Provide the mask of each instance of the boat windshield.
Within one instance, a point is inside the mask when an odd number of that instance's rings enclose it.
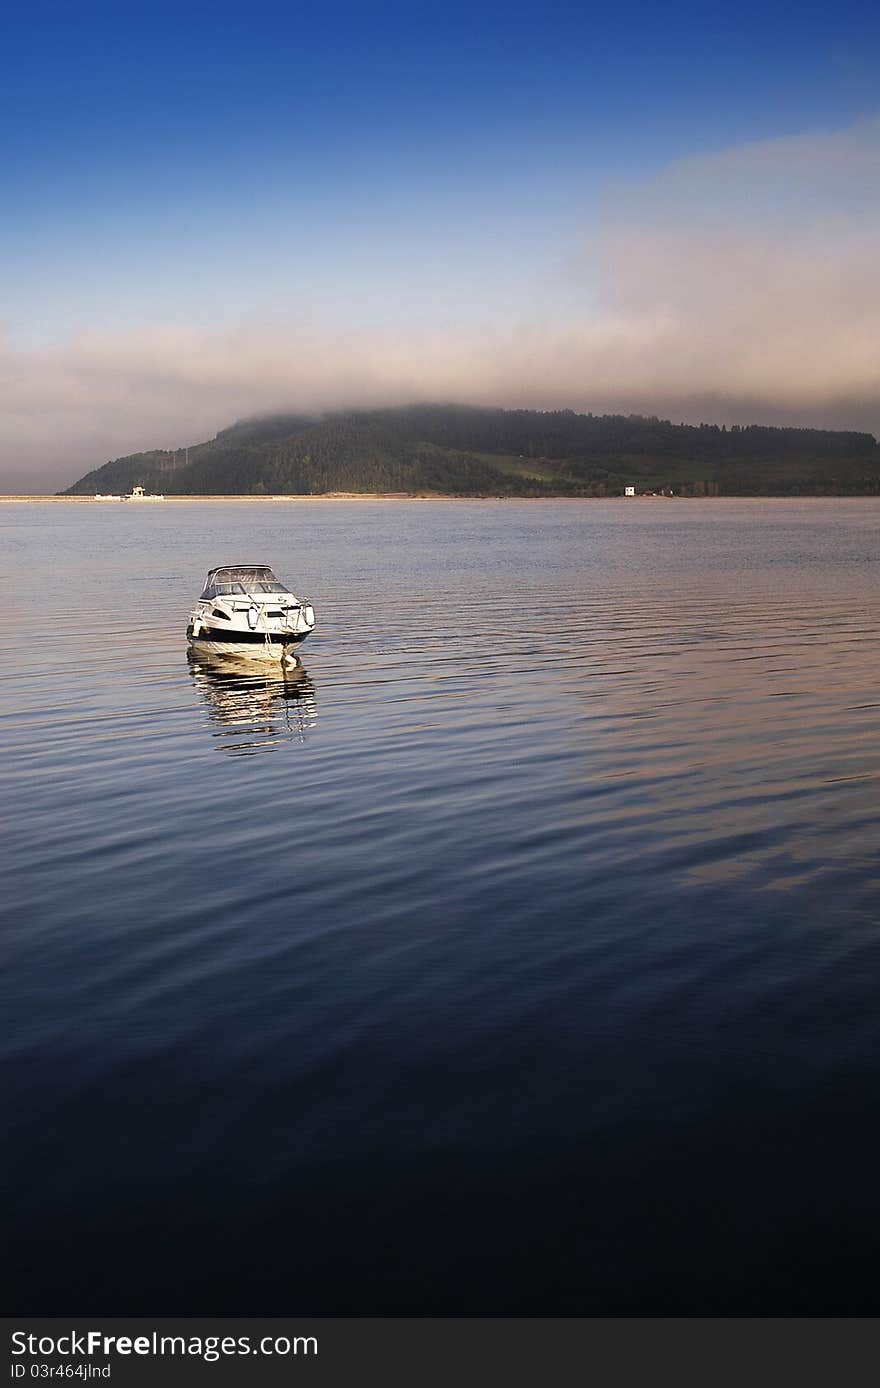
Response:
[[[271,568],[265,566],[237,565],[217,568],[209,571],[201,598],[208,599],[220,596],[241,595],[256,593],[284,593],[289,591],[286,586],[278,581]]]

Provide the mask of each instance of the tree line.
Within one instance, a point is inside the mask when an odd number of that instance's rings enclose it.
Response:
[[[184,449],[148,451],[113,460],[85,475],[66,490],[69,495],[126,491],[136,484],[173,495],[240,494],[322,494],[339,491],[509,496],[614,496],[634,485],[637,491],[670,491],[677,495],[859,495],[880,493],[880,450],[873,435],[863,432],[745,426],[692,425],[637,415],[601,415],[426,404],[387,409],[346,411],[315,418],[301,415],[278,415],[240,421],[208,441]]]

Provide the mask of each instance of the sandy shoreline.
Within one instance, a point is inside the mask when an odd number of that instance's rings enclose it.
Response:
[[[431,493],[357,493],[334,492],[323,494],[299,494],[256,496],[248,494],[234,495],[167,495],[162,499],[162,503],[191,502],[225,502],[262,504],[283,502],[310,503],[322,503],[336,501],[515,501],[567,501],[666,500],[682,498],[648,497],[623,498],[619,497],[554,496],[449,494]],[[109,507],[122,502],[99,501],[93,496],[58,496],[50,494],[18,495],[0,495],[0,502],[41,502],[91,504]],[[138,506],[147,505],[152,509],[160,502],[147,500],[133,503]]]
[[[160,503],[252,503],[256,505],[284,503],[324,504],[338,501],[371,503],[392,501],[471,502],[487,501],[502,502],[556,503],[560,502],[602,504],[613,502],[655,502],[832,501],[877,500],[876,493],[837,495],[694,496],[690,497],[645,494],[632,497],[614,496],[599,497],[558,495],[532,496],[517,494],[492,495],[421,493],[355,493],[333,492],[319,495],[299,494],[256,496],[248,494],[234,495],[166,495]],[[0,503],[67,503],[96,505],[105,510],[123,502],[96,501],[94,495],[60,496],[50,494],[0,494]],[[157,501],[133,504],[152,510],[161,504]]]

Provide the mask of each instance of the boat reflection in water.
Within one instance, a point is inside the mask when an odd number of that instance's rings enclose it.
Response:
[[[303,742],[316,721],[316,702],[313,682],[299,661],[289,667],[273,664],[268,670],[265,662],[193,654],[190,650],[188,661],[194,683],[204,697],[211,720],[220,726],[213,731],[221,750],[232,755],[253,755],[291,741]]]

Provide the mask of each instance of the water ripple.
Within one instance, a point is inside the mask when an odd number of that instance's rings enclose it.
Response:
[[[170,1192],[185,1191],[197,1248],[244,1247],[271,1223],[305,1241],[313,1280],[267,1256],[257,1290],[280,1278],[298,1306],[340,1311],[317,1231],[367,1260],[328,1173],[338,1172],[358,1219],[382,1218],[389,1245],[436,1288],[430,1309],[491,1309],[456,1260],[486,1218],[499,1259],[494,1308],[566,1306],[548,1251],[581,1229],[567,1268],[572,1284],[593,1286],[592,1308],[658,1304],[635,1289],[667,1285],[651,1219],[630,1223],[631,1200],[713,1209],[713,1171],[748,1185],[737,1211],[746,1226],[770,1189],[777,1209],[809,1223],[818,1192],[760,1163],[747,1133],[772,1130],[779,1150],[821,1147],[840,1093],[871,1093],[878,1055],[880,770],[874,615],[880,582],[872,547],[880,506],[862,503],[619,503],[177,504],[107,520],[86,506],[0,507],[14,626],[0,656],[0,750],[11,814],[4,845],[5,1009],[12,1025],[1,1057],[14,1105],[16,1172],[28,1174],[16,1231],[29,1246],[30,1284],[58,1290],[44,1228],[75,1230],[100,1197],[89,1264],[98,1288],[110,1244],[132,1311],[168,1271],[168,1247],[145,1232],[136,1265],[112,1240],[113,1221],[157,1216]],[[319,626],[289,674],[186,659],[185,613],[207,567],[242,551],[263,557],[315,602]],[[751,1261],[722,1237],[715,1263],[685,1218],[675,1238],[730,1291],[729,1306],[747,1305]],[[187,1283],[261,1312],[230,1261],[191,1253]],[[590,1283],[591,1238],[610,1248],[619,1234],[646,1284],[614,1267]],[[415,1304],[381,1256],[371,1284],[385,1310]],[[430,1193],[423,1255],[405,1244],[418,1179]],[[531,1270],[504,1205],[520,1210],[537,1253]],[[705,1306],[684,1255],[677,1269],[685,1308]],[[616,1217],[582,1213],[584,1171]],[[880,1157],[876,1131],[847,1114],[851,1139]],[[673,1143],[677,1158],[634,1166],[635,1154]],[[49,585],[57,634],[38,640]],[[740,1134],[726,1157],[718,1132]]]

